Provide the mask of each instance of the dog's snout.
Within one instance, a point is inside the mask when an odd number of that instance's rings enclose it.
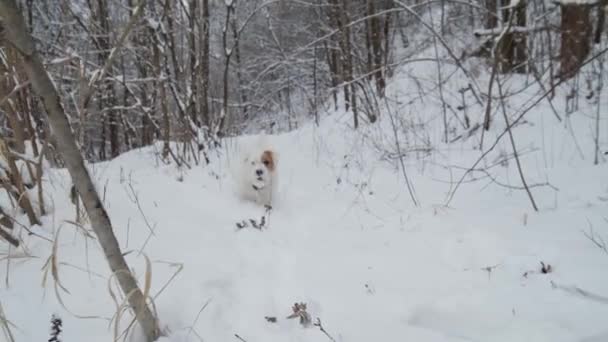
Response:
[[[263,172],[263,170],[259,169],[258,169],[255,171],[257,176],[262,176]]]

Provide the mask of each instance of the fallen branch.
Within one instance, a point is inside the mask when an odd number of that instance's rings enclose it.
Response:
[[[336,342],[336,341],[324,328],[321,323],[321,322],[320,318],[317,318],[317,321],[313,325],[319,327],[320,331],[324,333],[331,341]]]
[[[304,326],[308,326],[311,322],[310,314],[306,311],[307,307],[306,303],[293,303],[295,304],[291,307],[293,312],[291,315],[287,316],[287,320],[288,319],[300,318],[299,319],[300,324]]]
[[[240,341],[243,342],[247,342],[247,341],[237,334],[235,332],[234,336]]]
[[[13,334],[11,330],[11,326],[15,327],[15,325],[9,321],[6,317],[3,309],[1,303],[0,304],[0,327],[2,328],[3,334],[8,342],[15,342],[15,339]]]
[[[527,27],[517,26],[513,26],[505,31],[508,33],[512,33],[523,34],[533,33],[541,31],[545,31],[556,30],[556,28],[551,26]],[[488,36],[497,36],[501,35],[504,29],[502,28],[493,28],[491,29],[475,30],[473,34],[477,37]]]
[[[589,232],[586,232],[581,230],[584,236],[588,239],[601,250],[605,253],[608,254],[608,247],[606,243],[601,236],[596,235],[596,234],[593,229],[592,223],[588,221],[589,227]]]
[[[499,263],[499,264],[492,265],[481,268],[482,271],[484,271],[488,272],[488,278],[490,278],[491,274],[492,271],[497,268],[503,265],[501,264],[503,263]]]
[[[551,284],[554,289],[558,289],[574,295],[576,295],[593,301],[598,302],[605,304],[608,304],[608,297],[601,296],[580,288],[576,286],[566,286],[558,284],[551,280]]]
[[[259,222],[253,219],[249,219],[248,222],[245,220],[240,220],[242,221],[236,223],[237,230],[240,230],[244,228],[249,227],[249,225],[254,228],[260,230],[264,229],[264,228],[268,227],[268,224],[267,224],[269,220],[272,207],[266,204],[265,208],[265,212],[263,216],[261,217]]]

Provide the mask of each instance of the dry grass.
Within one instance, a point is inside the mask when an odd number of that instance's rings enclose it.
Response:
[[[5,337],[6,341],[11,342],[15,342],[14,335],[13,335],[11,330],[11,326],[14,328],[18,328],[6,318],[1,302],[0,303],[0,327],[2,330],[3,334]]]

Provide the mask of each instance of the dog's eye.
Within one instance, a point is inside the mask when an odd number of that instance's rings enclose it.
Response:
[[[267,166],[269,165],[269,161],[268,160],[264,160],[263,163],[266,167]]]

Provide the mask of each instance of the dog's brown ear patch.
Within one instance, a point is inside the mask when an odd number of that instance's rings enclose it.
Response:
[[[274,155],[275,154],[271,151],[267,150],[265,151],[264,151],[261,157],[261,160],[264,165],[268,168],[268,170],[272,172],[275,171],[276,165]]]

